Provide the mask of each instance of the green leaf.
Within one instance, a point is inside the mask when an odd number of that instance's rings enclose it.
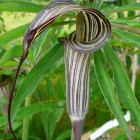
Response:
[[[57,123],[60,119],[63,113],[63,109],[64,111],[63,107],[54,107],[56,108],[51,108],[46,111],[47,112],[42,112],[42,121],[46,136],[46,139],[48,140],[52,140],[55,128]]]
[[[42,54],[42,49],[49,47],[47,46],[50,45],[50,41],[53,37],[54,39],[54,35],[56,31],[56,29],[54,28],[50,28],[48,29],[47,29],[41,34],[39,36],[32,45],[32,47],[31,47],[34,58],[36,60],[40,54],[41,52]]]
[[[11,60],[11,59],[22,55],[22,50],[23,48],[20,44],[19,46],[15,46],[10,49],[6,51],[0,60],[0,65],[1,65]]]
[[[26,107],[22,107],[18,112],[16,118],[16,120],[20,120],[28,116],[31,116],[37,113],[48,110],[48,108],[54,107],[58,106],[58,104],[46,103],[48,104],[41,103],[39,104],[34,104]],[[0,126],[1,127],[7,124],[7,117],[6,116],[2,116],[0,119],[0,123],[1,121]],[[1,97],[0,100],[2,99],[3,100]],[[8,104],[8,101],[7,102]]]
[[[138,140],[139,138],[140,140],[140,133],[136,132],[133,132],[134,138]]]
[[[30,24],[25,24],[25,25],[18,27],[9,31],[5,33],[0,36],[0,44],[3,44],[11,41],[20,37],[24,35],[25,32],[29,25]]]
[[[114,13],[115,12],[129,11],[136,10],[140,10],[140,3],[134,3],[132,4],[131,4],[119,7],[115,8],[113,8],[110,10],[104,11],[106,10],[102,11],[102,13],[106,14],[105,15]]]
[[[131,138],[131,133],[126,122],[124,118],[118,101],[116,95],[115,97],[114,87],[113,83],[108,74],[106,70],[105,61],[105,59],[101,51],[97,51],[99,52],[94,53],[94,66],[96,73],[96,75],[98,82],[99,85],[103,95],[109,107],[114,115],[118,121],[120,125],[123,129],[129,138]]]
[[[111,24],[112,23],[125,24],[131,26],[140,25],[140,21],[130,20],[110,20]]]
[[[54,93],[54,88],[52,83],[50,79],[48,78],[46,78],[46,83],[47,81],[46,88],[46,92],[48,99],[48,101],[51,101],[51,98]]]
[[[0,105],[7,105],[8,104],[8,100],[4,98],[0,97]]]
[[[50,103],[46,104],[40,103],[42,104],[36,104],[25,107],[23,107],[19,110],[17,115],[16,120],[18,119],[22,119],[26,117],[31,116],[37,113],[48,110],[48,107],[50,109],[52,107],[56,106],[56,103],[55,105]]]
[[[71,137],[71,130],[68,130],[66,131],[56,138],[55,140],[63,140],[67,139]]]
[[[6,50],[0,47],[0,59],[6,51]]]
[[[23,25],[14,29],[11,30],[5,33],[0,36],[0,44],[3,44],[11,41],[21,37],[25,34],[27,27],[28,29],[29,24],[24,24],[26,25]],[[72,24],[76,22],[73,20],[71,21],[59,22],[53,23],[47,28],[53,27],[65,25],[70,24]]]
[[[2,67],[5,68],[11,67],[15,66],[15,68],[18,64],[18,62],[16,61],[10,60],[12,61],[9,61],[3,64]],[[25,62],[24,66],[28,66],[27,65]]]
[[[56,93],[57,91],[58,95],[57,93],[59,100],[64,100],[65,98],[65,91],[66,93],[65,89],[65,85],[64,85],[62,80],[59,79],[57,82],[56,86],[57,90]],[[47,90],[51,91],[49,89],[49,85],[47,88]],[[52,88],[52,90],[53,90],[53,89]]]
[[[95,0],[94,4],[95,2],[94,8],[96,9],[100,9],[100,8],[104,1],[102,0]]]
[[[8,68],[3,68],[5,69],[0,70],[0,75],[10,75],[12,72],[12,70]]]
[[[119,133],[121,134],[117,135],[118,136],[113,139],[114,140],[123,140],[128,138],[123,134],[125,133]],[[135,140],[139,140],[140,138],[140,134],[137,132],[132,132],[133,134],[133,136]]]
[[[44,6],[43,5],[39,5],[27,2],[19,1],[4,1],[0,2],[0,11],[5,11],[20,12],[30,12],[34,13],[38,12],[44,8]]]
[[[25,79],[20,86],[17,92],[15,97],[14,98],[12,109],[12,118],[14,118],[17,113],[18,109],[23,101],[26,97],[32,95],[35,90],[36,89],[39,82],[39,80],[44,74],[47,70],[49,68],[60,59],[63,55],[63,50],[61,46],[63,45],[59,44],[56,46],[47,53],[33,68],[29,73]]]
[[[1,121],[0,126],[1,127],[7,124],[7,116],[6,115],[2,115],[4,116],[0,117],[0,123]]]
[[[43,140],[39,138],[34,136],[30,136],[30,133],[28,136],[29,140]],[[6,137],[8,139],[13,139],[13,136],[11,134],[7,134]],[[22,138],[21,134],[16,134],[16,137],[21,140]],[[0,140],[3,140],[4,136],[4,134],[0,134]]]
[[[43,47],[47,47],[46,45],[46,43],[47,45],[46,40],[50,38],[48,37],[49,35],[50,29],[49,31],[48,29],[44,31],[33,43],[31,48],[34,59],[36,60]]]
[[[121,37],[125,40],[130,43],[133,43],[137,45],[137,47],[140,47],[140,36],[137,35],[129,32],[127,31],[121,30],[114,28],[113,27],[113,32],[120,36]]]
[[[122,65],[121,64],[119,60],[113,51],[110,46],[109,47],[108,45],[104,47],[105,54],[108,61],[112,67],[114,75],[115,84],[118,96],[119,97],[121,101],[128,110],[130,111],[134,121],[139,130],[140,130],[140,107],[138,102],[132,90],[131,85],[127,76]]]
[[[12,139],[14,137],[10,134],[7,134],[6,137],[6,139]],[[0,134],[0,140],[3,140],[4,136],[4,134]],[[21,135],[18,134],[16,135],[18,139],[21,139]]]

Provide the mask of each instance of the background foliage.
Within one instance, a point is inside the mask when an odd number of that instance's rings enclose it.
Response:
[[[44,139],[51,140],[56,140],[69,139],[71,126],[66,110],[65,103],[65,70],[63,54],[63,47],[58,43],[57,38],[68,34],[75,29],[75,13],[70,13],[72,14],[65,15],[58,19],[56,25],[55,23],[48,29],[35,41],[30,50],[28,58],[22,67],[16,86],[16,90],[12,110],[13,127],[18,137],[21,138],[23,131],[23,124],[27,126],[29,121],[29,139],[40,140]],[[11,83],[20,57],[22,52],[22,42],[25,31],[36,14],[40,10],[50,2],[47,0],[29,0],[16,1],[14,0],[8,1],[2,0],[0,4],[0,75],[2,80],[2,75],[6,75],[10,78],[9,82]],[[119,58],[131,82],[132,81],[134,58],[135,53],[139,56],[140,52],[138,48],[140,47],[140,23],[138,18],[139,14],[134,10],[139,9],[140,5],[136,4],[134,0],[117,0],[119,1],[112,2],[104,1],[100,9],[107,17],[111,21],[113,28],[113,32],[112,37],[109,43]],[[119,63],[113,56],[108,58],[110,63],[103,62],[104,64],[99,64],[97,58],[98,55],[102,55],[101,53],[94,55],[94,60],[92,60],[90,78],[90,101],[89,112],[86,118],[83,133],[94,130],[109,120],[115,118],[108,107],[99,87],[98,82],[101,82],[96,77],[100,76],[97,72],[101,70],[95,69],[102,65],[106,65],[107,71],[112,80],[117,82],[118,86],[117,90],[120,95],[118,95],[122,102],[125,102],[124,96],[131,92],[131,88],[129,91],[129,84],[122,92],[121,84],[128,82],[122,79],[126,76],[123,72],[119,74],[120,66],[115,74],[111,67],[115,68],[114,62],[118,67],[117,63]],[[125,140],[126,136],[121,128],[118,127],[108,132],[111,138],[117,140]],[[137,71],[136,75],[135,94],[138,101],[140,103],[139,77],[140,79],[139,62],[139,58],[136,67]],[[6,117],[0,109],[0,138],[3,138],[3,133],[6,127],[7,123]],[[94,5],[93,1],[82,1],[75,0],[75,2],[81,2],[82,5],[86,5],[92,8]],[[130,129],[132,129],[136,138],[140,138],[140,136],[134,127],[133,120],[129,124]],[[122,103],[120,104],[124,114],[127,110]],[[5,104],[4,100],[0,98],[0,104]],[[112,50],[105,49],[105,55],[108,56],[107,52]],[[116,8],[120,6],[124,6],[123,8]],[[132,4],[129,6],[125,6],[124,5]],[[59,26],[64,24],[66,26]],[[120,80],[118,77],[121,75]],[[65,21],[71,21],[69,22],[63,22]],[[102,56],[98,57],[102,59]],[[118,82],[122,80],[122,83]]]

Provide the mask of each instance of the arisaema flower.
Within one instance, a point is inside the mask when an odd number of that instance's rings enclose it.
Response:
[[[109,22],[102,13],[96,10],[81,6],[69,0],[55,0],[47,5],[41,12],[37,14],[33,21],[31,23],[25,35],[23,43],[24,44],[23,53],[16,74],[13,84],[10,99],[8,110],[9,125],[12,131],[12,128],[10,118],[11,104],[15,83],[21,66],[28,54],[28,50],[31,45],[38,36],[54,21],[60,16],[69,12],[78,12],[76,31],[65,37],[60,38],[59,40],[64,46],[65,61],[66,83],[66,97],[67,107],[68,113],[72,123],[73,131],[73,140],[81,140],[82,129],[85,117],[88,111],[89,91],[89,84],[90,62],[90,58],[92,53],[102,48],[109,39],[111,35],[111,27]],[[16,139],[13,130],[12,132],[15,139]]]

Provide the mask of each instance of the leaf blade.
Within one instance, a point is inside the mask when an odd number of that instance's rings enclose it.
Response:
[[[20,37],[24,35],[25,32],[29,25],[30,24],[27,24],[23,25],[14,29],[11,30],[5,33],[0,36],[0,44],[3,44],[11,41]]]
[[[127,31],[121,30],[114,28],[113,29],[114,34],[115,33],[125,40],[130,43],[132,43],[136,44],[139,49],[140,46],[140,37],[138,35],[131,33]]]
[[[140,25],[140,21],[130,20],[110,20],[111,24],[112,23],[125,24],[130,26],[139,25]]]
[[[66,131],[56,138],[55,140],[65,140],[66,138],[70,138],[71,134],[71,130],[68,130]]]
[[[45,73],[48,68],[49,67],[59,60],[62,56],[63,51],[62,46],[61,48],[59,43],[58,46],[56,46],[43,57],[29,73],[19,88],[16,95],[14,99],[12,110],[13,110],[12,113],[12,118],[14,118],[17,113],[17,111],[20,106],[22,102],[26,97],[27,96],[31,95],[35,90],[39,82],[39,80],[38,79]]]
[[[32,3],[20,1],[3,1],[1,2],[0,3],[0,11],[4,11],[19,12],[30,12],[35,13],[40,11],[44,6],[43,5],[39,5]]]
[[[131,139],[131,133],[126,122],[124,118],[118,101],[115,95],[113,83],[110,78],[107,72],[106,73],[105,59],[101,51],[99,51],[94,54],[94,66],[96,73],[97,80],[103,95],[109,107],[116,118],[120,124],[120,125],[130,139]]]
[[[61,107],[53,107],[55,108],[51,108],[47,110],[44,112],[42,112],[42,121],[46,136],[46,137],[48,140],[52,140],[53,138],[53,136],[57,122],[59,121],[62,116],[63,112],[64,109]]]
[[[20,26],[9,31],[5,33],[0,36],[0,44],[2,44],[7,43],[16,39],[20,37],[24,36],[25,32],[29,25],[29,23],[26,24],[21,26]],[[48,27],[48,28],[60,26],[70,24],[76,23],[75,22],[73,19],[72,21],[68,21],[60,22],[53,23],[49,26]]]
[[[42,112],[48,110],[48,108],[50,108],[58,105],[56,103],[55,105],[52,103],[43,104],[45,103],[39,103],[37,104],[33,104],[29,106],[23,107],[19,110],[16,118],[17,119],[19,120],[29,116],[31,116],[40,112]]]
[[[16,57],[21,56],[22,52],[22,47],[20,44],[19,46],[15,46],[10,49],[4,53],[5,54],[1,57],[0,61],[0,65],[2,65],[7,62],[11,60],[12,58]]]
[[[0,97],[0,105],[7,105],[8,104],[8,100],[2,97]]]
[[[105,15],[110,14],[117,12],[130,11],[135,10],[139,10],[140,8],[140,3],[135,3],[131,4],[118,7],[117,8],[105,11],[102,11]]]
[[[114,74],[115,84],[117,92],[118,95],[121,101],[124,105],[131,113],[134,121],[139,130],[140,130],[140,107],[138,102],[136,98],[133,93],[131,86],[131,85],[127,76],[125,72],[123,67],[117,57],[113,51],[110,46],[108,46],[108,45],[104,47],[105,55],[107,59],[111,65],[113,69]]]

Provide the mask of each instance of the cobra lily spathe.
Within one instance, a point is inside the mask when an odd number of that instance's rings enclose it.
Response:
[[[28,50],[31,45],[37,37],[40,34],[54,21],[60,16],[69,12],[74,12],[72,11],[78,12],[78,16],[77,20],[83,23],[79,26],[77,21],[77,26],[76,31],[65,37],[60,38],[59,41],[64,44],[65,60],[66,82],[67,93],[66,94],[67,110],[72,123],[73,129],[73,140],[81,140],[82,128],[84,121],[84,119],[88,111],[89,91],[89,84],[90,62],[90,57],[92,53],[102,48],[109,39],[111,35],[111,27],[109,22],[102,13],[96,10],[87,8],[74,3],[73,1],[60,0],[55,0],[48,5],[39,13],[37,15],[32,22],[29,27],[25,35],[23,45],[24,43],[23,53],[16,74],[13,84],[10,99],[8,110],[8,115],[9,125],[12,131],[11,122],[10,118],[11,104],[13,93],[17,77],[21,66],[28,54]],[[12,130],[14,138],[16,138]],[[80,31],[80,26],[82,31]],[[80,38],[79,40],[79,36],[81,36]]]

